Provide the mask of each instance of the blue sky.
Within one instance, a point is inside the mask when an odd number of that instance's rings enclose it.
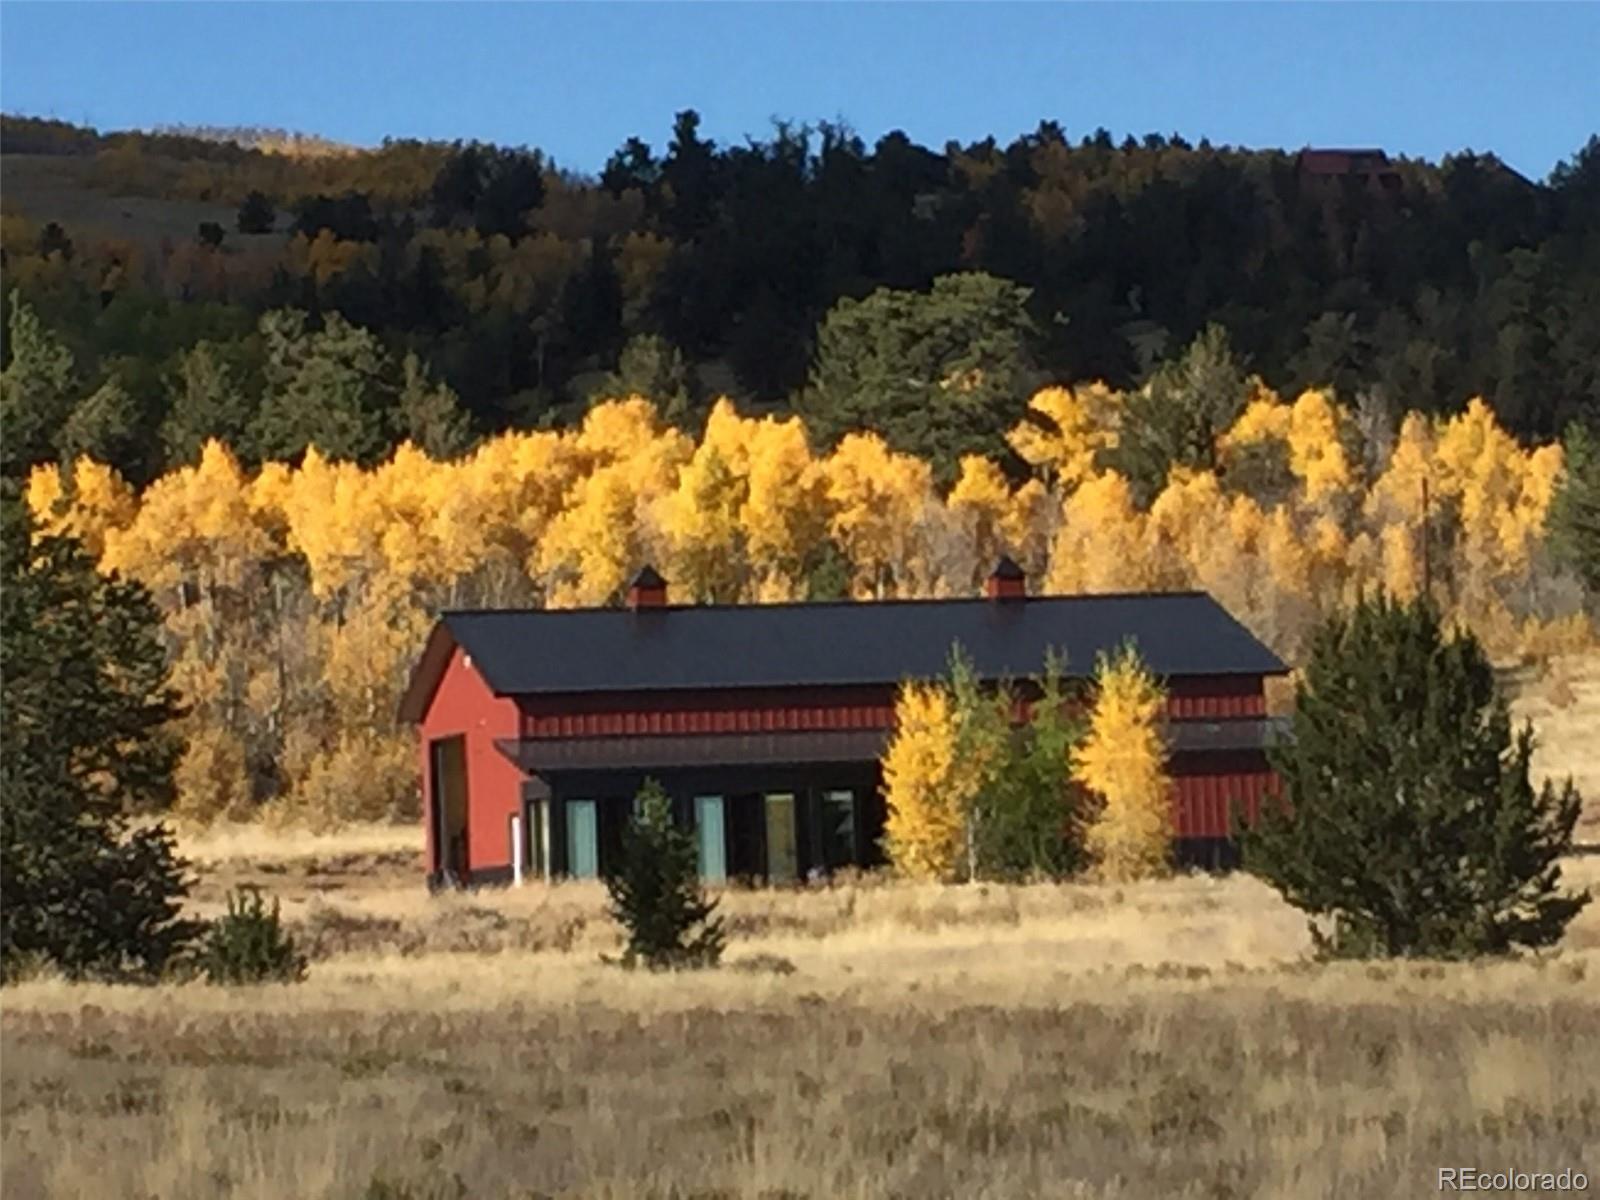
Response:
[[[1075,138],[1103,124],[1117,135],[1157,131],[1250,146],[1369,145],[1431,158],[1466,148],[1494,152],[1523,173],[1541,179],[1600,127],[1600,5],[1594,4],[958,4],[163,4],[0,3],[0,104],[6,111],[51,115],[108,129],[179,123],[284,127],[368,145],[390,135],[538,145],[566,167],[592,172],[630,134],[662,147],[675,111],[690,106],[702,113],[703,133],[723,143],[766,134],[771,118],[846,119],[869,143],[895,127],[935,147],[994,134],[1003,142],[1054,118]]]

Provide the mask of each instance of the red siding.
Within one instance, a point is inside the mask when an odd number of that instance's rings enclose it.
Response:
[[[1240,805],[1248,822],[1256,819],[1262,799],[1277,789],[1277,781],[1263,753],[1256,751],[1230,751],[1226,752],[1187,753],[1176,755],[1168,766],[1174,782],[1174,815],[1176,836],[1180,838],[1220,838],[1232,835],[1230,804]]]
[[[525,697],[522,702],[522,736],[536,738],[592,737],[644,734],[703,734],[797,730],[885,729],[893,725],[895,687],[860,687],[757,689],[671,693],[599,693],[578,695]],[[1168,715],[1174,719],[1219,719],[1266,715],[1261,678],[1256,676],[1180,677],[1169,682]],[[1025,714],[1026,704],[1019,706],[1019,717]]]
[[[429,740],[458,734],[466,736],[467,850],[469,871],[509,866],[509,818],[519,810],[522,773],[493,745],[496,739],[517,737],[518,717],[515,701],[495,697],[458,646],[453,652],[419,728],[428,865],[431,870],[435,861],[432,781],[429,766]]]

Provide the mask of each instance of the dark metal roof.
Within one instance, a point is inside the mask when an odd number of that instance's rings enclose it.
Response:
[[[667,607],[636,611],[622,609],[452,611],[440,623],[495,692],[502,695],[786,686],[887,684],[944,674],[953,644],[960,643],[983,678],[1023,678],[1039,674],[1049,648],[1064,654],[1068,675],[1090,675],[1098,655],[1131,638],[1151,668],[1161,676],[1284,673],[1285,665],[1205,593],[1146,593],[1033,598],[1002,604],[983,599]]]

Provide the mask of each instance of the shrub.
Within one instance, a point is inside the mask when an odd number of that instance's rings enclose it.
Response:
[[[648,779],[637,796],[638,811],[624,832],[621,870],[605,881],[611,900],[610,912],[627,933],[627,945],[620,963],[630,967],[641,963],[652,969],[674,969],[716,966],[725,947],[722,920],[713,916],[717,902],[708,900],[700,887],[694,837],[673,824],[669,799],[656,781]]]
[[[208,982],[217,985],[233,985],[272,982],[292,983],[302,981],[306,971],[306,960],[282,926],[279,902],[274,898],[270,911],[266,908],[259,888],[245,886],[229,895],[227,913],[213,922],[206,932],[200,953],[199,965]]]

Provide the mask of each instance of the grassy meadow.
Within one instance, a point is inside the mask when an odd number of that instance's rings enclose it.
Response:
[[[332,838],[233,831],[193,842],[199,911],[213,912],[234,882],[267,883],[314,959],[306,984],[227,990],[195,984],[123,989],[34,979],[0,994],[5,1197],[350,1197],[374,1200],[439,1197],[1390,1197],[1434,1192],[1438,1166],[1581,1168],[1600,1183],[1600,913],[1585,912],[1558,951],[1533,959],[1477,965],[1311,965],[1302,920],[1251,879],[1187,876],[1144,886],[923,887],[858,880],[822,890],[725,892],[731,946],[723,970],[681,975],[626,973],[598,961],[618,944],[598,887],[570,884],[428,898],[418,883],[415,834],[381,829]],[[1569,879],[1600,885],[1600,859],[1571,860]]]

